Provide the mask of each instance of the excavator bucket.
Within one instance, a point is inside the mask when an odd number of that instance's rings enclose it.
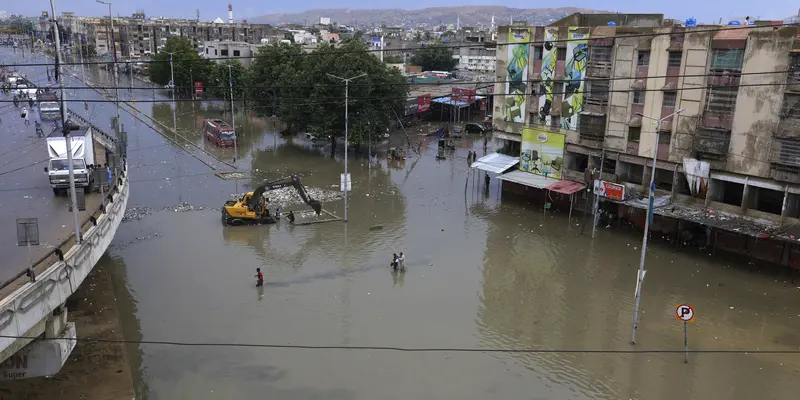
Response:
[[[309,206],[311,206],[318,216],[321,215],[322,205],[320,201],[316,200],[310,200],[309,202]]]

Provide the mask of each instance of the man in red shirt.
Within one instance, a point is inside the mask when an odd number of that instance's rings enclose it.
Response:
[[[264,281],[263,274],[260,269],[261,268],[257,268],[257,274],[254,276],[257,278],[257,282],[256,286],[258,287],[263,286]]]

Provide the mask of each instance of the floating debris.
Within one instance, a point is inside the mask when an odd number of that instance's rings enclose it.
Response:
[[[122,222],[137,221],[141,220],[146,216],[152,214],[152,209],[145,207],[133,207],[131,208],[127,208],[125,212],[123,217]]]
[[[234,171],[229,172],[216,172],[215,175],[220,178],[225,180],[248,179],[252,178],[252,174],[246,172]]]
[[[183,212],[202,211],[207,209],[202,206],[195,206],[190,204],[186,202],[184,202],[172,207],[167,207],[161,210],[169,210],[175,212]]]
[[[137,237],[130,241],[126,243],[116,243],[109,246],[115,249],[120,250],[125,248],[132,244],[140,242],[146,240],[161,236],[161,234],[159,233],[152,233],[150,234],[145,236],[139,237]]]

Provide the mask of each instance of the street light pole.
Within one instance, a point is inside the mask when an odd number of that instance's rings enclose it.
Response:
[[[97,3],[108,5],[109,11],[110,25],[111,35],[111,39],[110,39],[113,51],[114,67],[114,74],[116,79],[117,69],[117,58],[115,42],[114,31],[113,19],[112,8],[112,2],[108,2],[101,0],[96,0]]]
[[[652,117],[646,116],[641,113],[637,113],[640,117],[656,121],[656,134],[653,153],[653,163],[652,167],[649,191],[649,202],[647,215],[645,223],[639,269],[637,275],[637,281],[635,293],[635,307],[631,337],[631,344],[635,344],[639,318],[639,311],[644,274],[644,266],[646,254],[650,221],[652,218],[654,210],[655,188],[654,180],[656,171],[656,167],[658,146],[662,122],[672,117],[681,113],[684,109],[680,109],[665,117],[658,119]]]
[[[349,107],[349,81],[368,75],[365,73],[363,74],[349,78],[344,78],[329,74],[326,75],[341,80],[345,82],[345,139],[344,162],[344,221],[347,222],[348,218],[348,192],[350,188],[348,186],[349,179],[348,168],[348,145]]]
[[[50,0],[51,10],[53,17],[55,51],[55,55],[57,62],[57,69],[56,75],[60,90],[61,116],[63,132],[65,140],[68,164],[70,192],[73,213],[74,227],[74,231],[76,243],[81,243],[82,241],[79,217],[79,211],[77,205],[77,201],[73,163],[73,158],[70,133],[71,125],[67,120],[67,108],[65,100],[65,94],[63,86],[63,76],[61,73],[61,56],[58,27],[55,17],[56,13],[55,9],[54,0]]]
[[[229,75],[229,82],[231,101],[231,109],[232,125],[234,129],[234,158],[233,162],[235,163],[238,158],[238,134],[236,129],[234,103],[232,81],[232,67],[230,63],[228,63]]]
[[[175,87],[174,76],[173,61],[173,57],[174,53],[163,52],[170,55],[170,67],[171,77],[170,84],[172,100],[173,118],[173,133],[177,135],[176,116],[176,110],[177,106],[175,103]]]

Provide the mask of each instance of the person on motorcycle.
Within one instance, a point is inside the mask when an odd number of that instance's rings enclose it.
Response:
[[[43,130],[39,121],[35,121],[35,127],[37,135],[38,136],[43,136]]]

